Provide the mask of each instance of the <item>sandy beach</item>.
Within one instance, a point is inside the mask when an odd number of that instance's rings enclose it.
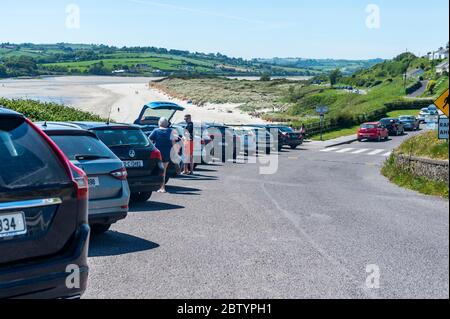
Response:
[[[187,102],[174,99],[162,92],[149,87],[148,83],[157,78],[133,78],[111,77],[81,76],[72,76],[68,77],[49,77],[37,79],[9,79],[0,81],[0,96],[6,98],[39,100],[45,102],[54,102],[74,107],[81,110],[91,112],[107,118],[111,111],[111,119],[120,122],[132,123],[138,117],[143,105],[155,101],[171,101],[186,107],[186,111],[175,116],[174,123],[182,120],[185,113],[190,113],[193,117],[194,121],[213,122],[232,124],[252,124],[263,123],[261,119],[255,118],[238,110],[239,104],[208,104],[202,107],[191,105]]]

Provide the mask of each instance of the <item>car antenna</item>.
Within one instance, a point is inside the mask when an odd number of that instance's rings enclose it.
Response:
[[[47,127],[47,121],[45,121],[43,125],[43,127]]]
[[[105,124],[110,125],[111,120],[112,106],[111,104],[110,108],[107,122],[107,123]]]

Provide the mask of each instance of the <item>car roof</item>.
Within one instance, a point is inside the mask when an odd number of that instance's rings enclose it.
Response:
[[[80,135],[96,137],[94,136],[96,135],[87,130],[82,128],[76,124],[64,122],[36,122],[35,124],[43,131],[48,134],[53,135]]]
[[[361,124],[363,125],[378,125],[381,123],[379,122],[367,122],[365,123]]]
[[[90,130],[98,130],[111,128],[118,129],[141,129],[141,127],[137,125],[132,124],[120,123],[114,123],[94,122],[71,122],[69,123],[74,124],[78,126],[83,129]]]
[[[23,117],[23,115],[19,113],[4,107],[0,105],[0,116],[17,117]]]

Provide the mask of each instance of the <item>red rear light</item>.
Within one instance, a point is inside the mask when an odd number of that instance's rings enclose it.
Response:
[[[206,145],[206,142],[203,138],[200,143],[202,144],[200,145]]]
[[[162,161],[162,156],[160,151],[156,148],[154,148],[151,153],[150,158],[152,160],[157,159],[161,161]]]
[[[128,175],[127,171],[124,167],[120,168],[122,169],[116,170],[110,173],[110,175],[119,180],[127,180]]]
[[[89,191],[88,180],[86,173],[71,163],[69,161],[69,165],[71,170],[72,179],[75,185],[77,194],[77,199],[87,199]]]

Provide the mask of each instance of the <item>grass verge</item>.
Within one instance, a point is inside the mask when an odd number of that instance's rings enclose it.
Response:
[[[392,182],[398,186],[417,191],[423,194],[435,196],[439,196],[444,198],[449,199],[449,184],[443,182],[435,181],[422,177],[417,176],[412,174],[411,173],[400,168],[395,164],[395,159],[393,154],[387,161],[382,169],[382,174],[386,177]]]

